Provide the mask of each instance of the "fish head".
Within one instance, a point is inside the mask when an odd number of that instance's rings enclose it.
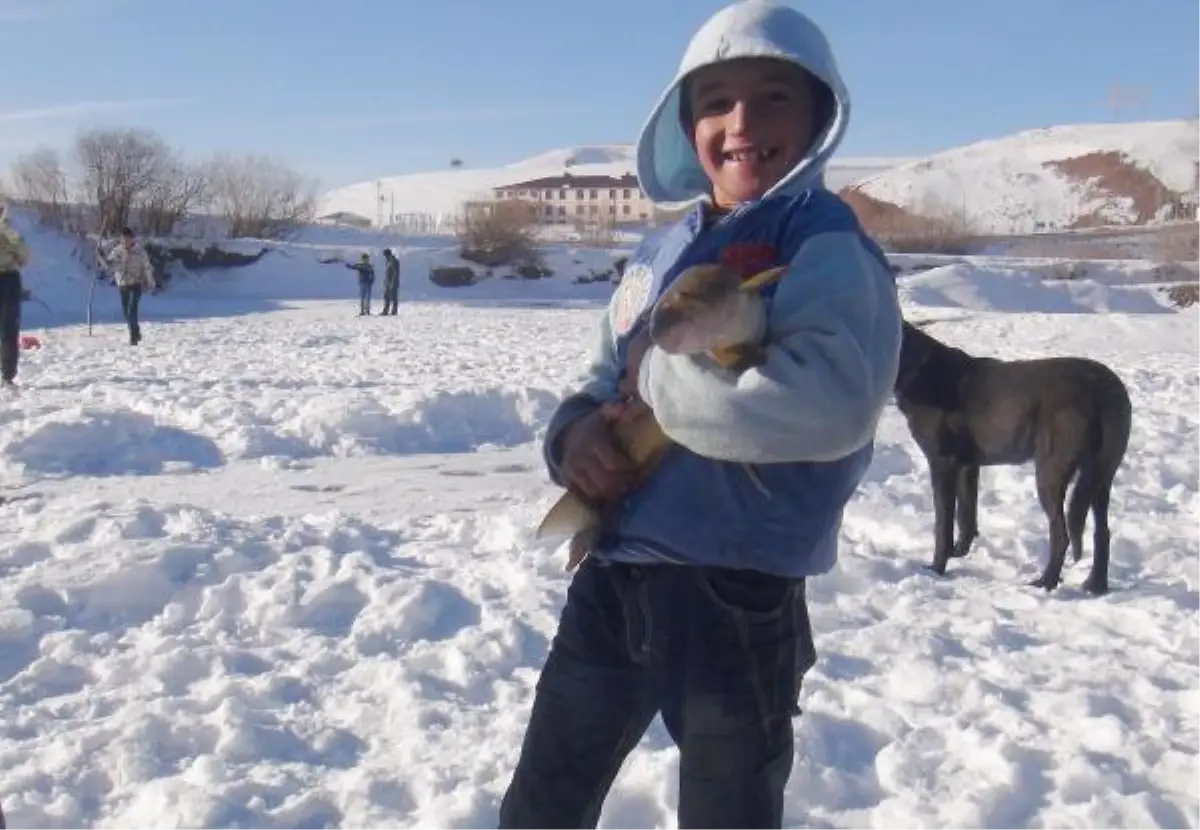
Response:
[[[742,279],[736,271],[724,265],[707,264],[690,267],[680,274],[657,301],[649,317],[649,332],[651,340],[666,352],[673,354],[696,354],[740,342],[758,311],[755,303],[762,303],[756,295],[742,290]]]

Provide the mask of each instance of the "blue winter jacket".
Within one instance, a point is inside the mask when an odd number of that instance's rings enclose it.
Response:
[[[822,170],[846,131],[850,101],[822,33],[792,8],[761,0],[744,0],[714,15],[692,39],[676,76],[653,110],[638,140],[638,175],[647,196],[657,202],[683,202],[707,195],[709,184],[679,120],[680,80],[700,66],[744,56],[767,56],[797,62],[830,88],[835,103],[831,117],[807,156],[763,197],[747,202],[705,227],[707,205],[702,201],[683,220],[636,250],[601,322],[593,356],[580,391],[564,400],[550,421],[543,449],[552,480],[562,486],[558,439],[567,426],[605,401],[615,400],[628,345],[665,287],[688,265],[720,261],[747,249],[790,268],[768,294],[768,310],[761,334],[768,355],[765,365],[735,374],[700,355],[670,355],[654,346],[645,354],[638,379],[639,392],[675,445],[646,483],[624,499],[612,536],[602,540],[598,558],[635,562],[668,561],[749,569],[788,576],[812,576],[834,567],[842,513],[871,461],[875,428],[896,376],[902,323],[893,278],[881,250],[864,234],[848,205],[823,187]]]

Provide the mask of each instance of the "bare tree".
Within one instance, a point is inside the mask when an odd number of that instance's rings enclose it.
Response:
[[[171,151],[162,138],[152,131],[140,128],[94,129],[81,132],[76,140],[76,155],[82,173],[81,186],[98,211],[99,231],[104,236],[130,223],[132,210],[144,201],[163,176],[163,169],[172,159]]]
[[[40,147],[19,157],[11,164],[10,175],[14,194],[17,198],[30,204],[38,213],[43,222],[62,223],[68,208],[68,181],[59,152],[51,147]]]
[[[290,234],[297,226],[313,220],[317,198],[317,183],[278,160],[259,154],[236,156],[220,153],[207,164],[206,173],[212,205],[227,222],[229,235],[233,237],[282,238]]]
[[[137,205],[142,232],[154,235],[173,235],[189,212],[202,205],[208,195],[208,187],[204,169],[200,166],[190,165],[173,153],[169,158],[163,159],[154,179],[143,193]]]

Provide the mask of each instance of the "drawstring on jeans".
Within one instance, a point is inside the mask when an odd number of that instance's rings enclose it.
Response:
[[[742,465],[751,481],[762,494],[769,498],[773,497],[770,491],[754,469],[750,463],[743,463]]]

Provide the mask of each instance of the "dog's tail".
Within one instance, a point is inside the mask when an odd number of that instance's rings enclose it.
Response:
[[[1096,400],[1097,406],[1089,426],[1089,440],[1071,496],[1068,508],[1067,523],[1074,558],[1077,562],[1081,555],[1081,537],[1085,527],[1088,509],[1095,504],[1098,495],[1109,490],[1128,447],[1132,421],[1132,407],[1127,388],[1114,373],[1110,381],[1098,394]]]

